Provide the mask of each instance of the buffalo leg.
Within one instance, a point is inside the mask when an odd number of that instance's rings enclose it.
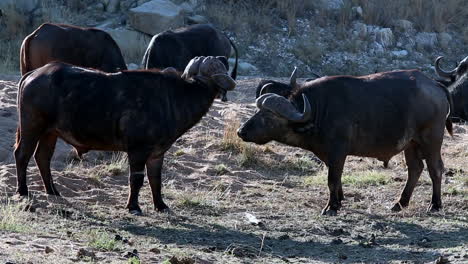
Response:
[[[154,206],[156,210],[161,211],[169,208],[164,202],[162,198],[161,187],[162,189],[161,174],[163,163],[164,155],[159,158],[151,158],[146,162],[147,174],[152,193],[153,200]]]
[[[328,185],[330,194],[328,202],[326,206],[322,211],[322,215],[330,215],[332,216],[337,215],[337,211],[340,209],[341,205],[342,195],[343,197],[341,178],[345,161],[346,159],[346,155],[341,155],[333,154],[328,160],[329,163],[328,168]]]
[[[27,168],[30,159],[33,154],[40,136],[33,133],[26,133],[22,130],[18,137],[14,153],[16,165],[17,181],[17,188],[16,192],[22,196],[28,196],[27,178],[26,180]]]
[[[51,133],[47,133],[49,134],[45,134],[40,138],[39,143],[34,156],[37,165],[40,171],[44,186],[47,194],[60,196],[60,195],[55,186],[52,179],[50,167],[51,159],[53,155],[57,139],[57,136]]]
[[[392,207],[391,211],[401,211],[403,208],[408,206],[411,197],[415,187],[417,183],[424,168],[424,165],[419,153],[417,146],[413,145],[406,149],[404,154],[408,169],[408,177],[404,188],[401,194],[398,202]]]
[[[426,163],[432,183],[433,191],[431,202],[431,204],[428,209],[429,212],[433,212],[438,211],[442,208],[441,195],[441,190],[442,174],[444,166],[439,152],[431,155],[426,159]]]
[[[138,152],[134,153],[129,151],[128,158],[130,167],[129,182],[129,188],[130,188],[127,206],[128,209],[131,214],[140,215],[142,213],[138,200],[139,192],[144,182],[144,173],[145,163],[148,155],[144,155]]]

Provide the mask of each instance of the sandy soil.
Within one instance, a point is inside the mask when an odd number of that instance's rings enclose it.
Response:
[[[254,94],[258,78],[241,78],[235,91],[229,94],[230,103],[215,102],[207,116],[195,127],[178,140],[165,158],[163,192],[166,202],[172,209],[170,213],[159,213],[153,210],[148,183],[143,188],[139,199],[145,214],[140,217],[129,215],[124,207],[127,195],[127,169],[122,161],[124,156],[106,153],[92,152],[82,161],[74,160],[70,147],[61,142],[57,147],[52,167],[54,179],[61,194],[61,198],[45,195],[37,168],[32,160],[28,172],[29,185],[32,196],[30,200],[20,199],[14,195],[16,180],[12,149],[17,120],[16,107],[17,76],[0,76],[0,261],[15,263],[75,263],[84,262],[107,263],[129,263],[130,256],[137,256],[142,263],[246,263],[426,263],[468,263],[468,177],[465,166],[468,155],[468,141],[467,126],[457,124],[455,138],[446,137],[443,148],[446,170],[443,187],[444,210],[440,213],[428,215],[425,211],[430,201],[431,187],[427,172],[422,176],[409,208],[400,213],[392,213],[389,209],[404,185],[406,170],[402,154],[393,158],[387,170],[375,159],[348,157],[345,175],[371,174],[372,181],[361,183],[349,182],[343,186],[346,198],[343,208],[336,217],[319,216],[320,210],[326,203],[328,190],[322,179],[325,172],[324,165],[309,152],[274,143],[263,146],[246,145],[246,149],[240,150],[222,145],[225,128],[245,119],[255,111]],[[262,223],[253,226],[247,219],[246,212],[254,216]],[[382,184],[375,184],[372,180],[377,175],[385,180]]]

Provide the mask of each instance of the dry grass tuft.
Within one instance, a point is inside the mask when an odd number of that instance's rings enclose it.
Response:
[[[391,177],[387,173],[379,171],[373,170],[366,170],[364,171],[358,171],[347,173],[343,173],[342,178],[342,184],[347,185],[358,187],[374,186],[385,185],[391,182]],[[308,186],[323,185],[327,185],[327,174],[328,172],[326,168],[324,168],[314,175],[309,176],[304,179],[304,185]]]
[[[238,118],[234,116],[228,116],[226,119],[223,135],[221,143],[221,149],[230,151],[235,152],[239,155],[235,158],[240,166],[251,166],[255,165],[259,163],[258,153],[260,152],[259,148],[252,144],[245,143],[244,141],[237,136],[237,130],[240,126],[240,122]]]
[[[1,203],[0,206],[0,230],[3,231],[22,233],[28,233],[33,232],[34,228],[34,224],[31,224],[29,214],[24,210],[26,205],[23,203],[13,203],[9,200]]]

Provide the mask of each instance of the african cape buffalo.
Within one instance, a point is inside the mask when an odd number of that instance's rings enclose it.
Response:
[[[437,74],[444,79],[440,81],[447,86],[451,94],[453,102],[453,112],[450,114],[454,121],[463,120],[468,122],[468,57],[464,58],[457,66],[456,68],[450,71],[445,71],[441,69],[439,64],[441,59],[444,58],[441,56],[435,59],[435,67]]]
[[[232,46],[235,52],[235,65],[230,76],[235,80],[237,76],[238,58],[238,52],[235,45],[225,34],[208,24],[198,24],[173,30],[165,31],[156,35],[151,39],[143,58],[142,64],[145,69],[157,68],[159,69],[172,67],[182,72],[191,59],[197,56],[222,56],[229,58]],[[229,65],[226,58],[223,62],[229,71]],[[223,101],[227,101],[226,95],[222,95]]]
[[[131,213],[140,214],[141,210],[138,203],[138,194],[143,184],[145,167],[152,193],[155,209],[162,210],[168,208],[161,197],[161,171],[165,152],[170,148],[174,141],[192,127],[206,114],[218,93],[235,88],[235,81],[228,75],[223,63],[214,57],[196,57],[189,63],[181,76],[172,72],[150,71],[125,71],[117,73],[109,73],[77,67],[59,62],[53,62],[26,74],[20,81],[18,96],[18,107],[19,123],[14,153],[17,171],[17,193],[28,196],[28,188],[26,182],[26,170],[29,160],[33,153],[47,193],[59,195],[51,177],[50,163],[58,137],[80,150],[102,150],[127,152],[130,170],[129,180],[130,190],[127,207]]]
[[[441,155],[441,149],[444,133],[444,125],[452,135],[452,123],[447,118],[450,111],[450,100],[448,91],[436,82],[417,70],[406,70],[381,73],[358,77],[348,76],[334,76],[324,77],[308,83],[297,90],[288,99],[273,93],[262,94],[256,101],[259,111],[243,124],[238,131],[238,136],[245,141],[265,144],[273,140],[289,145],[298,147],[311,151],[328,166],[328,185],[330,193],[329,200],[322,213],[335,216],[344,198],[341,181],[344,164],[348,155],[371,157],[386,160],[404,150],[408,171],[408,179],[399,200],[391,210],[398,211],[407,206],[415,186],[424,167],[422,160],[425,159],[433,185],[432,201],[429,210],[434,211],[441,209],[441,181],[443,166]]]
[[[316,79],[307,79],[305,84],[297,84],[297,67],[295,67],[290,77],[289,85],[284,83],[271,80],[261,80],[256,89],[256,98],[257,98],[264,94],[268,93],[272,93],[277,94],[286,98],[289,98],[293,94],[295,90],[300,89],[300,87],[307,84],[307,82],[315,80]],[[389,160],[382,160],[384,168],[388,168]],[[321,78],[318,74],[314,74],[317,78]]]
[[[119,47],[109,34],[101,30],[93,28],[86,28],[61,24],[44,23],[24,39],[20,51],[20,67],[22,75],[32,70],[39,68],[52,61],[59,61],[83,67],[98,69],[107,72],[115,72],[128,69],[127,68]]]

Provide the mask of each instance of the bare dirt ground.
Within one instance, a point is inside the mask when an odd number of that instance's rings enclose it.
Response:
[[[165,157],[163,196],[172,210],[169,214],[153,211],[149,187],[146,181],[139,197],[144,212],[143,216],[130,216],[125,209],[127,194],[127,169],[124,155],[92,152],[82,161],[73,159],[69,146],[58,144],[53,163],[53,175],[62,198],[44,195],[38,170],[32,160],[28,172],[29,185],[32,196],[30,200],[20,199],[14,195],[16,183],[15,168],[12,150],[17,119],[16,110],[16,96],[18,76],[0,76],[0,263],[246,263],[434,263],[468,263],[468,177],[465,164],[468,160],[468,126],[455,125],[455,138],[446,137],[443,148],[443,156],[446,167],[443,186],[444,211],[436,214],[427,214],[425,210],[430,201],[432,187],[426,170],[421,178],[409,208],[400,213],[393,213],[389,210],[404,185],[406,170],[402,154],[393,158],[387,170],[375,159],[348,157],[344,176],[344,190],[346,198],[343,208],[336,217],[320,216],[320,211],[327,201],[326,168],[309,152],[274,143],[258,146],[241,143],[232,133],[239,124],[255,111],[254,90],[259,79],[246,78],[239,81],[236,90],[229,94],[230,103],[216,102],[207,116],[195,127],[178,140]],[[253,226],[247,219],[246,212],[254,216],[262,223]]]

